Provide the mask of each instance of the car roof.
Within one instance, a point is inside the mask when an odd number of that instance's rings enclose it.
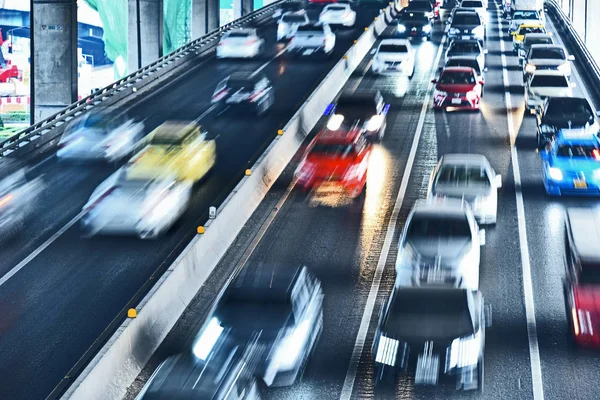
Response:
[[[450,67],[444,67],[442,71],[442,73],[451,72],[472,72],[476,73],[476,72],[473,68],[469,67],[461,66],[452,66]]]
[[[357,102],[361,101],[365,101],[374,102],[381,94],[379,90],[373,91],[359,91],[343,90],[338,98],[338,102],[341,100],[348,100],[351,102],[357,101]]]
[[[385,44],[396,45],[407,45],[407,47],[410,47],[410,41],[407,39],[384,39],[380,42],[380,46]]]
[[[187,136],[195,130],[198,129],[199,125],[192,121],[184,121],[172,120],[165,122],[158,127],[151,133],[152,139],[163,140],[176,141],[181,140]]]
[[[490,165],[488,159],[483,155],[462,153],[464,154],[455,153],[451,154],[446,154],[441,157],[442,165],[458,165],[456,164],[465,165],[473,165],[488,166]]]
[[[225,292],[224,296],[234,296],[237,298],[243,297],[253,298],[259,291],[261,296],[281,298],[289,297],[292,289],[300,273],[306,267],[289,267],[288,265],[257,263],[252,263],[245,266],[233,280],[227,288]]]
[[[450,215],[461,216],[466,215],[470,205],[461,199],[451,198],[444,198],[440,199],[425,199],[417,200],[411,210],[416,214],[425,215],[423,214],[434,215]]]
[[[596,263],[600,263],[600,216],[599,211],[591,208],[570,208],[566,210],[567,216],[567,222],[570,226],[571,235],[579,257],[583,262]]]

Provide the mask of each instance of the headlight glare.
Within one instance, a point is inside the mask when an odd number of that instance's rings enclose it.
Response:
[[[558,168],[554,167],[549,167],[548,169],[548,173],[551,179],[556,181],[560,181],[563,179],[563,175],[562,171]]]
[[[403,24],[398,24],[398,32],[402,33],[406,31],[406,26]]]
[[[431,25],[425,25],[423,28],[423,32],[427,33],[431,32],[432,28]]]
[[[532,73],[536,70],[536,66],[532,64],[527,64],[525,67],[525,71],[528,73]]]

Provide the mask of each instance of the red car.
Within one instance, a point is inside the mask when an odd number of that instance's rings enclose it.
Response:
[[[297,179],[297,185],[304,190],[315,189],[323,185],[341,188],[351,197],[355,198],[361,195],[366,185],[368,163],[372,148],[359,127],[349,130],[337,128],[335,115],[329,122],[327,128],[320,132],[310,144],[295,174]]]
[[[565,299],[570,330],[577,345],[589,347],[600,347],[600,212],[590,208],[568,208],[566,218],[566,236],[565,240],[566,252]]]
[[[447,67],[442,70],[439,78],[431,81],[436,84],[433,100],[433,106],[435,110],[445,109],[449,107],[456,109],[479,110],[480,106],[481,98],[483,94],[483,87],[484,83],[483,79],[479,78],[475,70],[469,67]]]

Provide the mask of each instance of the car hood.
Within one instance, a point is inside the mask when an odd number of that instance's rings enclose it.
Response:
[[[454,93],[467,93],[471,91],[475,88],[476,84],[437,84],[436,89],[442,91]]]
[[[531,59],[527,61],[529,62],[527,63],[537,66],[557,66],[557,67],[567,62],[566,60],[548,59]]]
[[[462,199],[470,203],[474,202],[476,197],[481,196],[486,196],[491,194],[490,188],[480,187],[458,187],[447,185],[436,185],[432,191],[434,195]]]

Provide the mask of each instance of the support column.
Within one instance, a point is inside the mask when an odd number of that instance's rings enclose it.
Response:
[[[254,11],[254,0],[242,0],[242,6],[243,14],[241,15],[246,15]]]
[[[128,74],[133,72],[145,66],[159,58],[163,55],[163,13],[162,0],[128,0]]]
[[[250,13],[253,11],[254,4],[254,0],[233,0],[233,2],[234,19],[236,19],[240,18],[240,17]]]
[[[33,122],[38,122],[54,114],[77,100],[78,92],[78,74],[77,51],[78,36],[77,13],[77,0],[32,0],[31,7],[31,49],[32,53],[31,66],[33,73],[31,78],[32,108]]]
[[[191,21],[191,39],[195,40],[207,33],[207,0],[192,0],[191,12],[192,16]]]
[[[206,12],[207,18],[207,31],[211,31],[218,28],[220,25],[220,0],[206,0],[207,14]]]

